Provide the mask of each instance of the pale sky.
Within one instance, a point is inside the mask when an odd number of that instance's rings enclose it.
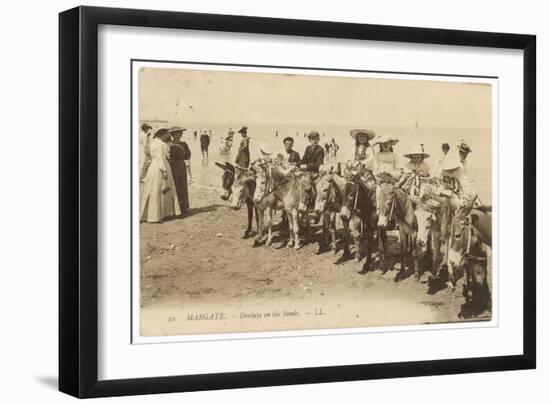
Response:
[[[159,119],[183,124],[241,122],[253,124],[304,125],[342,125],[367,127],[402,126],[414,126],[416,121],[424,127],[467,128],[491,128],[491,85],[478,83],[324,76],[194,70],[188,69],[142,68],[139,75],[139,110],[141,120]]]

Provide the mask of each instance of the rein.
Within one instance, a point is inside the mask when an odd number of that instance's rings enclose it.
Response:
[[[390,209],[390,212],[388,217],[388,221],[391,221],[393,219],[396,197],[395,192],[392,198],[392,201]]]
[[[271,170],[273,169],[270,165],[269,168],[268,178],[267,180],[268,182],[268,186],[267,186],[263,196],[260,198],[259,202],[261,203],[268,196],[276,191],[284,185],[288,183],[289,181],[288,179],[282,182],[275,187],[273,187],[274,182]]]
[[[471,223],[469,223],[468,226],[468,239],[466,253],[465,251],[464,258],[467,260],[471,258],[475,259],[477,261],[486,261],[489,259],[485,256],[475,255],[470,253],[471,247],[471,240],[472,234],[473,232]]]

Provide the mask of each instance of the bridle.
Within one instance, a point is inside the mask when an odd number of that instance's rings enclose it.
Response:
[[[464,227],[467,227],[467,231],[468,237],[467,241],[466,250],[463,256],[466,261],[471,258],[472,258],[479,261],[486,261],[488,257],[484,256],[476,255],[471,253],[472,243],[472,237],[474,229],[469,219],[465,219],[467,220],[467,225]],[[454,237],[454,230],[452,227],[451,232],[451,233]]]
[[[227,181],[227,182],[231,181],[231,185],[227,188],[225,188],[225,183],[221,185],[224,185],[224,189],[225,189],[229,192],[228,197],[232,195],[233,193],[232,187],[234,183],[235,179],[235,174],[232,172],[228,170],[225,170],[225,173],[230,177]]]
[[[266,177],[267,185],[262,196],[260,198],[258,202],[259,203],[263,202],[264,199],[276,191],[284,185],[288,183],[289,180],[287,179],[279,184],[275,187],[274,186],[274,180],[272,174],[272,168],[269,164],[265,167],[266,169]]]

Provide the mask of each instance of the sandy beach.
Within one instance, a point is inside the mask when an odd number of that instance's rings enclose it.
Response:
[[[234,211],[221,199],[218,187],[197,184],[190,186],[191,209],[186,217],[159,224],[142,223],[140,227],[141,287],[140,294],[141,316],[140,329],[143,336],[300,329],[313,329],[455,322],[466,320],[459,317],[464,300],[461,294],[462,279],[454,291],[444,289],[432,295],[427,293],[425,278],[419,282],[412,277],[394,283],[395,269],[384,274],[375,263],[375,270],[365,275],[359,275],[362,264],[352,260],[337,265],[338,257],[331,252],[317,254],[320,228],[313,225],[308,241],[299,251],[285,247],[286,239],[276,231],[273,246],[252,248],[253,239],[241,239],[246,223],[246,210]],[[398,256],[397,232],[390,232],[390,265],[396,263]],[[468,321],[490,319],[490,312],[481,315]]]

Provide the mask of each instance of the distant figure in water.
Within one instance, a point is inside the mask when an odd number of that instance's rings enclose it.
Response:
[[[201,151],[203,159],[208,159],[208,150],[210,142],[210,138],[206,132],[205,130],[201,135],[200,138],[200,143]]]
[[[337,153],[339,149],[339,147],[337,143],[336,143],[334,138],[331,139],[330,147],[331,153],[335,161],[337,158]]]
[[[278,130],[276,130],[275,135],[275,137],[278,137]]]
[[[197,138],[197,132],[196,130],[193,132],[194,138],[195,141]]]

